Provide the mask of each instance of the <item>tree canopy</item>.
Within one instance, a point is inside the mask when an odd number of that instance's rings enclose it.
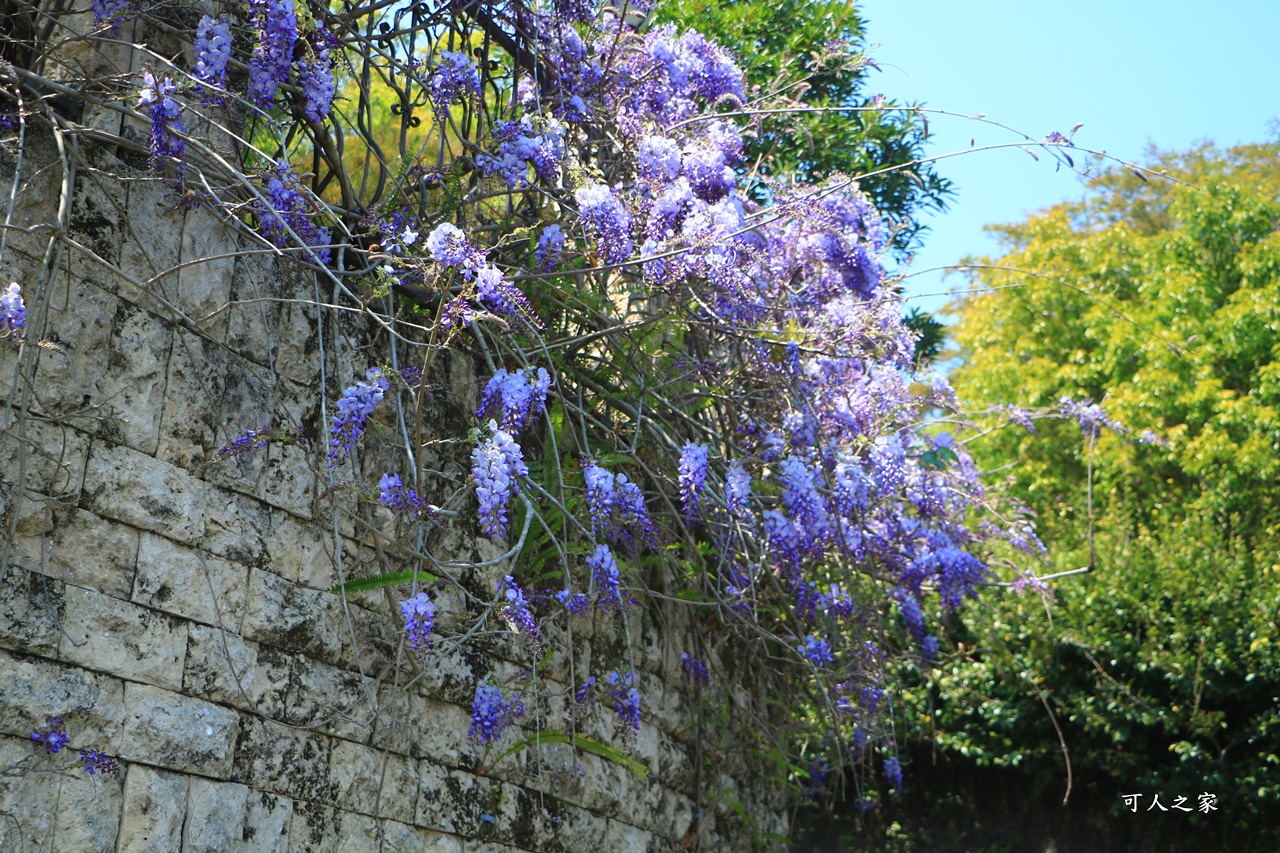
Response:
[[[1148,181],[1127,170],[1106,171],[1088,181],[1086,196],[997,229],[1008,252],[1000,259],[975,259],[970,276],[979,293],[960,301],[954,334],[965,358],[953,379],[969,406],[987,407],[968,446],[983,469],[1006,471],[1006,489],[1038,515],[1051,570],[1093,569],[1051,583],[1056,603],[1046,609],[1017,595],[989,598],[982,619],[958,626],[956,651],[931,679],[939,744],[969,760],[1062,775],[1062,751],[1067,748],[1076,778],[1112,791],[1112,809],[1126,809],[1117,792],[1167,795],[1216,794],[1222,812],[1152,825],[1144,844],[1191,831],[1229,835],[1249,849],[1275,849],[1269,814],[1280,788],[1280,742],[1277,572],[1280,568],[1277,454],[1280,446],[1280,151],[1273,144],[1221,150],[1207,146],[1179,154],[1152,154],[1152,166],[1168,178]],[[1102,408],[1090,414],[1063,399],[1090,398]]]

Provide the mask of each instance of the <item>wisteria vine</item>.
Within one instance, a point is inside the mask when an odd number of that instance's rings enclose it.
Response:
[[[944,379],[920,375],[901,302],[880,261],[892,236],[853,176],[834,175],[818,186],[757,182],[742,155],[750,110],[767,108],[730,54],[696,32],[634,28],[633,17],[586,3],[373,4],[335,11],[287,0],[256,0],[187,21],[192,63],[156,55],[121,108],[149,121],[148,162],[191,203],[212,209],[268,251],[297,256],[333,294],[332,308],[363,313],[377,339],[346,384],[324,389],[322,424],[249,430],[210,457],[211,463],[327,432],[316,470],[327,496],[347,493],[398,523],[377,530],[403,570],[389,574],[405,645],[416,667],[479,630],[511,638],[524,664],[511,679],[477,684],[468,738],[485,752],[523,725],[576,727],[587,704],[615,714],[619,743],[632,747],[648,713],[632,630],[651,608],[692,606],[699,614],[678,659],[691,685],[713,692],[745,679],[798,696],[789,719],[763,709],[742,723],[766,732],[793,761],[795,781],[812,788],[811,767],[882,772],[889,788],[904,785],[894,734],[894,672],[900,663],[925,668],[939,656],[942,621],[995,578],[990,549],[1038,540],[1017,510],[994,508],[963,445],[934,422],[958,406]],[[444,350],[470,358],[481,372],[469,433],[442,437],[427,415]],[[628,653],[556,685],[542,674],[584,619],[619,637]],[[225,158],[187,130],[208,120],[242,142],[244,168],[228,179]],[[433,552],[432,530],[470,530],[483,545],[469,555]],[[0,300],[0,335],[20,341],[25,309],[14,284]],[[1088,436],[1116,427],[1096,405],[1063,403]],[[461,590],[472,629],[445,618],[441,589]],[[433,468],[440,441],[467,448],[453,459],[465,485]],[[545,700],[557,689],[574,697],[563,719],[547,720]],[[104,26],[122,20],[122,3],[95,5]],[[727,643],[768,664],[743,670]],[[1033,428],[1030,413],[1010,411],[1009,419]]]

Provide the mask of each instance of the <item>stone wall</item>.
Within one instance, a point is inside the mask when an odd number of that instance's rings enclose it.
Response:
[[[345,597],[328,591],[340,578],[372,573],[386,560],[372,533],[392,527],[390,514],[327,487],[320,398],[330,399],[387,352],[385,334],[360,314],[315,310],[313,301],[332,297],[331,286],[244,239],[203,208],[187,209],[128,152],[84,146],[69,154],[31,127],[22,152],[11,137],[0,152],[0,187],[16,183],[18,204],[0,259],[0,281],[22,283],[32,340],[22,349],[0,346],[0,517],[5,547],[0,580],[0,841],[6,851],[668,850],[745,848],[751,830],[784,831],[774,787],[750,776],[749,760],[708,765],[697,745],[696,687],[680,673],[682,618],[670,614],[659,631],[652,611],[632,611],[627,625],[644,696],[643,726],[631,753],[648,773],[643,778],[614,762],[561,745],[522,750],[496,764],[504,748],[562,718],[575,675],[553,665],[536,701],[497,748],[484,753],[466,740],[476,681],[529,666],[529,651],[511,635],[492,629],[465,643],[447,639],[471,623],[464,592],[491,597],[502,564],[461,573],[458,592],[439,591],[437,631],[444,639],[419,667],[406,653],[387,590]],[[476,402],[476,370],[469,357],[447,352],[432,367],[426,420],[458,439]],[[312,448],[274,446],[215,466],[205,464],[218,447],[263,422],[305,424]],[[580,674],[626,653],[619,630],[595,622],[569,639]],[[500,550],[460,519],[435,546],[465,561],[493,558]],[[72,749],[47,757],[29,734],[86,704],[93,713],[69,725]],[[430,460],[441,491],[465,485],[467,447],[463,441]],[[610,708],[595,707],[578,721],[582,731],[606,744],[625,745]],[[120,760],[119,776],[88,775],[75,767],[73,750],[92,746]],[[722,712],[745,712],[752,703],[741,693],[719,699]],[[388,461],[374,450],[361,460],[364,483]],[[733,818],[726,804],[740,804],[756,825]]]

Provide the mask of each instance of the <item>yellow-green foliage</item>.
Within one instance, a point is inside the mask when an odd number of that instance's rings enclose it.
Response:
[[[1103,432],[1093,453],[1096,571],[1057,582],[1057,601],[1045,608],[1036,595],[992,594],[955,637],[964,647],[934,673],[935,725],[942,744],[981,763],[1020,763],[1061,775],[1061,745],[1043,702],[1053,708],[1077,773],[1127,791],[1218,794],[1225,806],[1212,820],[1257,849],[1278,849],[1269,829],[1280,790],[1280,482],[1280,160],[1277,146],[1250,146],[1221,151],[1209,147],[1155,159],[1170,179],[1144,182],[1128,171],[1108,172],[1090,181],[1085,201],[1054,207],[1000,230],[1008,253],[973,275],[985,292],[961,302],[955,335],[965,357],[953,380],[963,400],[978,408],[1011,402],[1030,407],[1054,407],[1060,396],[1091,396],[1130,431],[1124,436]],[[1075,422],[1039,420],[1037,435],[1006,425],[969,445],[985,468],[1009,467],[1009,489],[1039,514],[1053,570],[1081,567],[1091,560],[1085,494],[1088,444]],[[1170,443],[1168,447],[1138,441],[1148,428]],[[1196,814],[1182,828],[1208,824]]]

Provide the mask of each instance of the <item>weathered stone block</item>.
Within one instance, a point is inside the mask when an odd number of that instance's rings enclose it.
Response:
[[[64,582],[96,591],[115,598],[128,599],[132,591],[140,532],[136,528],[108,520],[79,508],[52,503],[42,507],[29,506],[24,500],[24,508],[38,509],[47,521],[29,535],[17,536],[11,556],[12,561]]]
[[[126,717],[120,752],[122,758],[168,769],[227,779],[231,771],[236,742],[240,732],[240,718],[235,712],[208,702],[146,685],[127,683],[125,689]]]
[[[291,675],[291,683],[285,704],[285,721],[292,725],[313,729],[352,741],[365,742],[369,740],[376,708],[377,687],[374,679],[299,655],[295,660]]]
[[[183,835],[183,853],[230,853],[236,851],[259,853],[286,853],[289,847],[289,831],[292,820],[293,803],[288,799],[255,791],[244,785],[195,777],[191,779],[186,822]]]
[[[254,569],[249,580],[250,597],[242,632],[245,637],[292,652],[304,654],[323,661],[336,662],[340,660],[341,645],[349,635],[341,601],[337,596],[320,590],[304,589],[268,571]]]
[[[85,482],[85,508],[103,516],[163,535],[177,541],[192,544],[204,535],[212,488],[196,479],[187,471],[125,447],[98,442],[91,447]]]
[[[164,772],[138,764],[128,765],[125,776],[118,853],[150,853],[163,850],[176,851],[182,848],[183,826],[187,811],[190,777],[180,774]]]
[[[240,564],[204,555],[159,536],[143,532],[138,553],[136,578],[132,594],[134,602],[208,625],[232,627],[238,625],[244,614],[249,568]]]
[[[293,657],[272,647],[262,647],[231,632],[193,623],[188,626],[188,641],[183,683],[185,693],[274,719],[283,718],[286,694],[290,688]]]
[[[255,788],[285,795],[295,799],[330,804],[335,801],[336,793],[329,780],[331,744],[329,738],[266,720],[248,719],[235,746],[234,780]]]
[[[0,647],[8,647],[27,653],[55,656],[61,639],[61,628],[65,603],[65,586],[62,582],[12,563],[6,570],[0,571]]]
[[[58,656],[63,660],[122,677],[175,690],[181,690],[183,662],[185,658],[186,634],[185,626],[166,614],[74,586],[66,586],[63,629]]]
[[[76,667],[70,667],[32,657],[16,657],[4,652],[0,653],[0,715],[0,731],[26,738],[34,730],[44,728],[50,716],[67,716],[78,708],[93,706],[93,712],[86,717],[78,715],[74,723],[67,722],[74,748],[95,747],[110,753],[119,744],[124,722],[124,687],[119,680]]]

